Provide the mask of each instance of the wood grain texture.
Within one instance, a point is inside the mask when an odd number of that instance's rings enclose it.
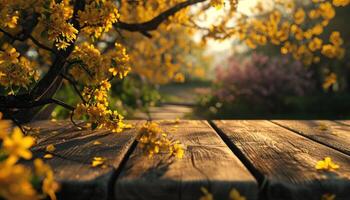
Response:
[[[265,187],[267,198],[271,200],[320,200],[323,194],[329,193],[337,195],[336,199],[340,199],[345,200],[350,198],[350,157],[340,152],[306,138],[270,122],[261,120],[230,120],[226,121],[214,121],[215,126],[220,130],[221,134],[225,134],[228,137],[223,137],[232,142],[231,148],[238,148],[240,152],[244,155],[247,161],[253,166],[256,171],[266,177],[267,183]],[[340,164],[340,169],[334,172],[324,172],[315,170],[315,165],[319,160],[323,160],[325,156],[330,156],[336,164]]]
[[[76,133],[80,129],[72,124],[72,122],[67,120],[61,121],[43,120],[39,120],[41,121],[36,121],[26,124],[23,126],[25,129],[27,134],[35,138],[37,143],[42,143],[47,140],[58,136],[63,136],[65,132],[66,134],[64,135],[73,136],[74,138],[74,133]],[[81,122],[77,124],[82,124]]]
[[[164,200],[183,199],[181,200],[198,199],[202,196],[200,188],[205,187],[214,195],[215,199],[228,199],[229,191],[234,187],[249,199],[256,199],[258,194],[258,188],[257,183],[253,177],[244,166],[225,144],[207,122],[203,121],[181,121],[178,123],[164,120],[159,122],[163,129],[169,133],[175,138],[180,140],[186,149],[184,158],[180,159],[164,159],[167,155],[157,155],[152,158],[144,155],[141,149],[137,148],[131,155],[121,172],[115,184],[115,199],[119,200],[134,199],[150,199],[155,200],[159,199]]]
[[[32,149],[35,157],[42,157],[46,154],[45,149],[47,145],[52,144],[55,146],[55,150],[51,153],[54,157],[50,159],[44,159],[44,161],[50,164],[55,173],[55,178],[58,179],[62,186],[62,188],[59,194],[60,199],[108,199],[109,187],[112,182],[111,180],[116,172],[125,156],[135,140],[137,132],[136,129],[125,130],[121,133],[113,133],[107,130],[80,130],[75,127],[71,127],[65,122],[57,122],[62,125],[50,122],[41,122],[37,125],[43,133],[39,131],[39,141]],[[102,157],[106,159],[104,167],[92,167],[91,163],[94,157]],[[131,122],[134,126],[138,126],[136,122]],[[44,136],[43,132],[53,136]],[[95,144],[96,140],[101,144]],[[53,135],[52,131],[56,131]]]
[[[336,120],[336,122],[346,125],[350,126],[350,120]]]
[[[103,168],[99,167],[94,168],[89,164],[75,161],[63,158],[55,155],[52,159],[44,159],[44,162],[50,165],[54,173],[55,179],[59,182],[60,186],[57,196],[59,200],[88,200],[101,199],[103,200],[108,199],[109,192],[108,190],[108,186],[111,181],[115,169],[113,167],[109,166]],[[42,158],[46,152],[36,151],[33,158]],[[27,163],[27,165],[31,165],[33,163]]]
[[[350,126],[345,125],[338,122],[331,121],[327,120],[273,120],[272,122],[287,128],[296,132],[304,136],[336,149],[350,156]]]

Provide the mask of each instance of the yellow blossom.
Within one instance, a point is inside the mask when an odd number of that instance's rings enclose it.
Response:
[[[29,149],[34,143],[34,138],[33,138],[29,136],[23,136],[23,134],[19,128],[15,128],[12,134],[4,139],[3,144],[5,151],[10,154],[11,157],[18,158],[30,159],[32,156],[32,154]]]
[[[84,11],[79,11],[78,14],[80,26],[84,27],[82,31],[86,34],[97,38],[101,36],[103,32],[108,32],[112,27],[113,23],[117,22],[118,18],[120,17],[117,6],[115,5],[113,1],[109,1],[108,0],[104,1],[87,1]]]
[[[327,20],[333,19],[335,16],[335,11],[331,3],[327,2],[323,2],[325,3],[321,3],[319,7],[322,17]]]
[[[181,73],[177,73],[174,78],[175,82],[182,83],[185,81],[185,76]]]
[[[339,7],[339,6],[343,6],[343,7],[348,5],[350,2],[350,0],[333,0],[333,5]]]
[[[308,45],[309,49],[313,52],[322,48],[322,45],[323,41],[319,38],[315,37],[315,39],[314,37]]]
[[[0,197],[6,199],[21,200],[38,199],[36,192],[30,182],[30,180],[31,174],[29,169],[27,169],[22,165],[17,164],[15,165],[9,165],[8,166],[6,162],[4,163],[0,163]]]
[[[341,46],[343,43],[343,39],[341,37],[339,32],[337,31],[335,31],[331,33],[330,38],[331,39],[329,39],[331,43],[335,46]]]
[[[295,23],[299,25],[303,23],[305,19],[306,13],[305,15],[305,11],[301,8],[300,8],[295,12],[294,17],[294,19]]]
[[[322,86],[324,90],[328,90],[331,86],[337,83],[337,75],[334,73],[330,73],[325,79],[322,85]]]
[[[224,0],[211,0],[210,2],[211,6],[215,7],[217,9],[221,9],[224,5]]]
[[[34,68],[33,63],[24,57],[20,57],[20,54],[16,50],[16,49],[9,44],[5,43],[2,48],[4,51],[0,51],[0,74],[2,74],[0,81],[0,85],[7,87],[16,86],[27,87],[32,81],[33,77],[36,81],[38,77],[37,71]]]
[[[55,193],[59,188],[59,184],[55,181],[54,176],[52,171],[49,171],[46,175],[45,179],[44,177],[42,188],[43,192],[49,196],[51,200],[55,200],[57,199]]]
[[[42,178],[43,178],[42,189],[43,192],[50,197],[51,200],[55,200],[57,199],[55,193],[57,192],[59,188],[59,184],[55,181],[53,172],[50,167],[50,166],[46,164],[40,159],[35,159],[34,162],[34,164],[36,175]]]
[[[35,159],[34,162],[35,174],[40,177],[43,177],[51,170],[49,166],[44,163],[43,160],[39,159]]]

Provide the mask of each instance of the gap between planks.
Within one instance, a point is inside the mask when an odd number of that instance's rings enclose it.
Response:
[[[350,156],[350,126],[336,121],[324,120],[267,120],[274,124],[293,132],[301,136],[328,147],[345,154],[346,155]]]
[[[45,153],[45,148],[48,144],[52,144],[56,147],[55,151],[51,153],[55,157],[44,161],[52,165],[56,178],[62,183],[62,189],[58,195],[59,199],[110,199],[113,194],[113,186],[114,180],[136,145],[136,132],[133,130],[126,130],[121,134],[112,133],[106,130],[74,130],[65,123],[47,122],[36,122],[33,126],[40,127],[41,123],[43,126],[42,133],[48,133],[44,134],[36,133],[38,143],[32,148],[33,152],[34,158],[42,158]],[[91,159],[96,156],[106,157],[105,168],[97,167],[95,168],[91,167]],[[103,144],[97,145],[92,144],[98,140]],[[139,121],[128,121],[137,125]]]
[[[171,133],[174,137],[182,142],[187,149],[184,158],[177,160],[167,160],[160,162],[163,155],[157,155],[152,159],[145,157],[140,149],[136,149],[129,158],[121,173],[117,178],[115,188],[115,198],[119,200],[134,199],[166,199],[170,200],[177,199],[198,199],[202,194],[199,187],[207,187],[213,194],[216,199],[228,199],[230,190],[236,188],[249,199],[258,199],[258,186],[255,179],[231,150],[227,146],[222,140],[215,130],[209,125],[207,121],[192,121],[188,120],[177,123],[162,123],[162,119],[160,123],[164,130]],[[175,124],[179,127],[180,131],[170,131]]]
[[[230,148],[234,155],[236,155],[243,164],[255,178],[257,180],[259,188],[259,199],[266,199],[265,191],[265,187],[267,183],[267,178],[261,173],[255,167],[244,154],[229,138],[213,121],[214,120],[207,120],[210,125],[216,132],[229,148]]]
[[[299,200],[304,199],[311,200],[315,199],[319,200],[324,193],[332,193],[337,195],[336,199],[348,200],[350,196],[349,192],[350,188],[350,156],[349,156],[326,146],[320,144],[289,130],[265,120],[231,120],[221,121],[217,120],[213,122],[217,128],[219,128],[223,135],[229,139],[228,143],[230,147],[239,148],[240,152],[248,158],[248,163],[252,163],[251,165],[268,179],[264,192],[267,198],[273,200],[288,199]],[[326,156],[331,156],[337,164],[340,164],[340,169],[332,173],[326,173],[317,171],[314,167],[317,161],[323,159]]]

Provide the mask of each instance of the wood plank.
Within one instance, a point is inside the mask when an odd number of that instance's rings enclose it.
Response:
[[[256,171],[266,177],[267,183],[265,185],[268,199],[271,200],[319,200],[326,193],[331,193],[337,195],[336,199],[341,199],[345,200],[350,198],[350,157],[340,152],[306,138],[266,120],[230,120],[226,121],[213,121],[221,134],[225,134],[224,138],[231,142],[231,148],[237,148]],[[315,165],[319,160],[323,160],[325,156],[330,156],[335,163],[340,165],[340,169],[332,173],[328,173],[316,170]]]
[[[154,200],[161,199],[171,200],[176,199],[188,200],[199,199],[202,195],[200,188],[205,187],[209,189],[216,199],[228,199],[229,191],[234,188],[249,199],[257,199],[258,191],[257,181],[254,178],[239,160],[225,144],[207,122],[203,121],[185,121],[175,122],[163,120],[159,122],[164,130],[172,134],[174,138],[179,139],[186,149],[183,159],[164,160],[165,155],[157,155],[152,158],[144,155],[141,149],[137,148],[132,154],[120,174],[115,185],[115,199],[119,200],[134,199],[150,199]]]
[[[325,120],[273,120],[272,122],[294,131],[304,136],[336,149],[350,156],[350,126],[345,125],[333,121]]]
[[[46,140],[48,140],[48,139],[59,135],[63,135],[63,133],[67,133],[66,135],[72,135],[68,133],[72,133],[78,132],[79,128],[74,126],[71,121],[65,120],[56,121],[50,120],[42,120],[40,121],[35,121],[27,124],[26,123],[24,127],[27,131],[27,135],[28,134],[36,138],[37,143],[41,143]]]
[[[55,173],[55,177],[59,180],[62,185],[62,189],[60,193],[61,199],[107,199],[110,192],[109,187],[111,180],[125,157],[131,151],[131,147],[135,142],[137,132],[136,129],[125,130],[121,133],[113,133],[107,130],[80,130],[72,131],[71,127],[67,126],[67,130],[60,126],[59,133],[40,142],[32,148],[35,157],[43,157],[45,153],[45,149],[48,144],[53,144],[56,148],[51,154],[55,156],[51,159],[43,159],[51,165]],[[91,163],[94,157],[102,157],[106,159],[103,167],[92,167]],[[133,121],[134,126],[137,126],[137,122]],[[97,140],[99,144],[95,143]]]

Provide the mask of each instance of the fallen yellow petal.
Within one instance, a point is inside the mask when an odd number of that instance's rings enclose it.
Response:
[[[94,167],[95,167],[103,165],[106,159],[102,157],[94,157],[91,164],[93,168]]]
[[[45,154],[43,158],[48,159],[54,158],[53,157],[53,155],[51,154]]]
[[[339,169],[339,165],[335,164],[330,157],[325,157],[324,160],[321,160],[316,163],[315,167],[317,170],[321,170],[332,171],[338,169]]]
[[[51,152],[55,151],[56,148],[55,147],[53,144],[48,145],[46,146],[46,150],[47,152]]]

